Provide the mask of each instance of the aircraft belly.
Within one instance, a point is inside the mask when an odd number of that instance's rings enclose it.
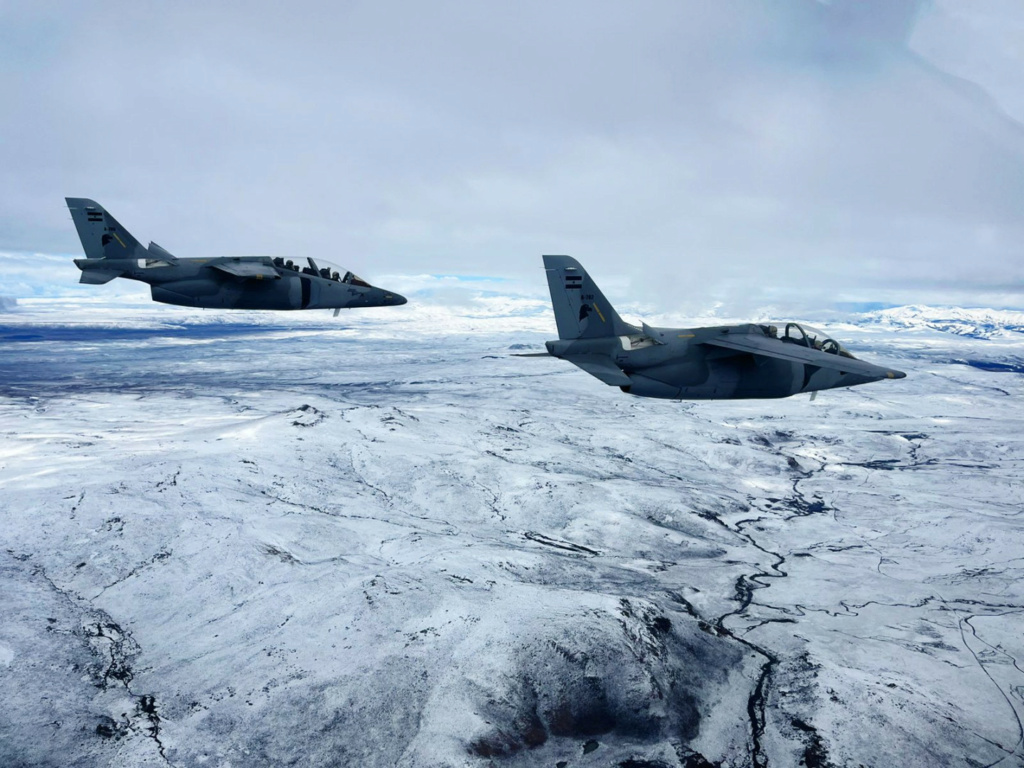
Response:
[[[799,363],[782,359],[754,355],[753,359],[743,356],[747,363],[741,367],[741,377],[733,394],[733,398],[771,398],[788,397],[801,391],[805,373],[805,366]]]
[[[681,396],[686,399],[737,399],[786,397],[799,392],[803,366],[789,361],[746,355],[738,355],[708,361],[709,374],[705,382],[683,388]]]
[[[679,399],[681,391],[679,386],[645,376],[641,374],[633,373],[628,376],[630,383],[621,387],[623,391],[636,396],[666,399]]]
[[[184,294],[172,289],[176,284],[171,282],[171,284],[151,285],[151,296],[154,301],[169,304],[183,306],[200,307],[204,306],[199,298],[193,295]]]
[[[709,375],[709,363],[703,359],[689,359],[654,366],[637,369],[636,373],[645,377],[667,383],[677,387],[690,387],[699,386],[707,382]]]
[[[293,309],[298,307],[297,295],[299,288],[297,281],[293,287],[285,281],[252,281],[244,282],[198,278],[154,284],[150,287],[153,300],[163,303],[206,308],[241,309],[263,309],[270,310]]]
[[[197,307],[220,307],[220,286],[218,282],[208,279],[198,278],[163,282],[151,284],[151,293],[153,300],[163,303]]]
[[[233,288],[232,292],[226,295],[232,298],[231,308],[244,309],[256,309],[279,310],[292,308],[290,301],[288,286],[281,280],[264,280],[260,281],[250,281]]]
[[[667,399],[681,399],[683,388],[705,381],[707,377],[707,365],[703,359],[686,359],[653,366],[641,367],[629,364],[636,362],[637,354],[633,352],[626,363],[627,367],[625,371],[630,380],[630,385],[622,387],[624,391],[637,396]]]
[[[865,383],[874,379],[856,374],[846,373],[797,360],[735,349],[700,347],[706,351],[699,354],[694,346],[681,353],[665,344],[648,348],[630,350],[613,356],[614,363],[629,379],[630,384],[623,384],[583,365],[584,369],[609,384],[619,385],[624,391],[637,396],[670,399],[710,400],[725,399],[771,399],[788,397],[798,393]],[[584,358],[582,341],[566,342]],[[606,360],[602,349],[592,350],[595,359]],[[580,365],[571,355],[563,356]]]

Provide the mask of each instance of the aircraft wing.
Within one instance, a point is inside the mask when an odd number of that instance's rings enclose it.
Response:
[[[273,279],[280,279],[280,274],[277,269],[272,266],[259,261],[241,261],[237,262],[222,262],[209,265],[213,268],[234,276],[245,278],[264,279],[268,278]]]
[[[634,382],[606,355],[573,355],[564,358],[588,373],[607,384],[615,386],[629,386]]]
[[[701,343],[741,352],[792,361],[847,373],[859,374],[867,376],[886,376],[890,378],[902,378],[901,372],[889,371],[883,374],[884,368],[867,362],[791,343],[784,342],[779,339],[749,334],[724,334],[705,340]]]

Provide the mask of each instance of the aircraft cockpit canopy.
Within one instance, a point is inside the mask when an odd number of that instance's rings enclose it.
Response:
[[[783,324],[761,325],[761,329],[767,336],[778,339],[784,343],[790,343],[849,358],[855,359],[853,355],[838,342],[820,330],[793,322],[788,322]],[[783,329],[780,333],[779,327]]]
[[[290,270],[313,276],[318,276],[325,279],[363,287],[371,287],[369,284],[354,274],[324,260],[316,260],[307,256],[305,267],[301,262],[296,263],[289,259],[276,258],[272,261],[276,267]]]

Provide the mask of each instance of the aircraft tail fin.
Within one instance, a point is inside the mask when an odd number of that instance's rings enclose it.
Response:
[[[594,338],[629,335],[637,333],[638,329],[624,322],[583,267],[572,257],[561,255],[544,255],[543,259],[548,281],[556,323],[560,339]]]
[[[95,201],[83,198],[65,198],[87,258],[92,259],[110,258],[119,259],[146,258],[148,252],[117,220]]]

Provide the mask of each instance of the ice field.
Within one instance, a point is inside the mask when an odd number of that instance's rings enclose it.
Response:
[[[511,357],[554,336],[550,315],[508,308],[433,323],[429,309],[302,318],[280,315],[230,315],[152,306],[118,317],[88,307],[57,313],[42,303],[0,315],[0,761],[7,766],[837,766],[1019,766],[1024,764],[1024,548],[1024,323],[1012,313],[906,309],[859,316],[832,330],[856,355],[906,371],[908,378],[783,400],[683,403],[632,398],[561,361]]]

